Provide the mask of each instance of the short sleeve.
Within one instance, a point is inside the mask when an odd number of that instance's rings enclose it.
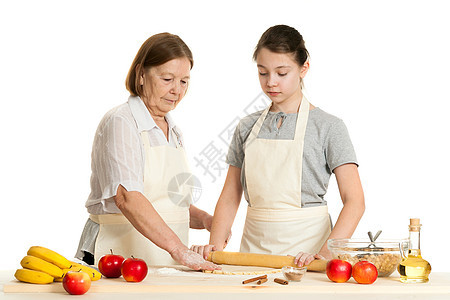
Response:
[[[243,164],[244,158],[243,141],[240,130],[241,124],[241,122],[240,121],[236,127],[236,128],[232,138],[226,158],[226,163],[230,165],[232,165],[241,169]]]
[[[328,167],[332,171],[337,167],[344,164],[351,163],[358,165],[356,156],[353,145],[350,138],[347,128],[342,120],[338,120],[332,124],[328,132],[325,143],[325,154]]]
[[[105,123],[101,135],[101,145],[98,145],[97,153],[93,157],[97,164],[97,174],[102,195],[101,199],[108,199],[116,195],[118,186],[121,185],[129,191],[138,191],[143,193],[143,158],[140,139],[135,125],[129,121],[119,116],[114,116]]]

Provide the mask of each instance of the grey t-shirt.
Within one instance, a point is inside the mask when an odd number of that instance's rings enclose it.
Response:
[[[301,197],[302,207],[309,207],[325,205],[328,203],[324,199],[332,172],[338,166],[349,163],[357,164],[356,155],[346,127],[342,120],[316,107],[310,111],[305,134],[303,154],[302,173],[302,193]],[[246,200],[249,201],[246,185],[246,181],[244,163],[244,153],[243,146],[257,120],[264,111],[258,111],[242,119],[237,126],[229,148],[226,160],[227,163],[236,167],[241,168],[241,182],[243,187]],[[258,138],[269,139],[289,139],[293,141],[298,113],[287,114],[282,112],[269,112],[258,135]],[[282,123],[279,129],[277,124],[281,117]]]

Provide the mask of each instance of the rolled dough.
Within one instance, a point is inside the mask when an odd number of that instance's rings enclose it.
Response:
[[[250,266],[228,265],[221,265],[219,266],[223,269],[221,270],[217,270],[211,271],[203,270],[204,273],[209,273],[225,275],[253,275],[268,274],[281,272],[281,269],[277,269],[265,267]]]

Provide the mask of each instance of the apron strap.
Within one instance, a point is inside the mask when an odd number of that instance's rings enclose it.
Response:
[[[259,133],[263,123],[269,111],[272,104],[265,109],[253,127],[245,143],[245,147],[247,147],[247,145],[250,145],[257,137]]]
[[[258,221],[271,222],[282,222],[301,221],[302,219],[313,218],[323,216],[328,216],[328,208],[325,204],[325,206],[320,206],[305,208],[281,209],[268,209],[248,207],[247,212],[247,218]]]
[[[297,141],[302,137],[303,137],[306,130],[306,124],[302,124],[305,122],[299,122],[298,119],[308,119],[309,113],[309,102],[304,94],[303,94],[301,103],[299,109],[296,125],[296,128],[294,136],[294,140]],[[249,135],[245,144],[250,145],[252,141],[256,139],[259,133],[263,123],[272,105],[271,103],[263,112],[253,127]]]
[[[297,118],[295,134],[294,139],[297,142],[300,138],[305,136],[305,134],[307,122],[299,122],[299,120],[307,120],[309,116],[309,106],[310,108],[309,102],[305,96],[303,94],[303,97],[300,106]],[[302,146],[301,152],[303,152],[303,148]]]
[[[110,214],[94,215],[90,214],[89,219],[98,224],[109,225],[130,224],[129,220],[122,214]],[[174,224],[179,223],[184,223],[189,222],[189,209],[184,210],[167,212],[167,213],[162,212],[158,212],[158,213],[166,223]]]

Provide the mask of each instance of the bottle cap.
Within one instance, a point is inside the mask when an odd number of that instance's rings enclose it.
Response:
[[[409,227],[410,231],[420,231],[421,224],[420,223],[420,219],[418,218],[410,218],[410,223]]]

